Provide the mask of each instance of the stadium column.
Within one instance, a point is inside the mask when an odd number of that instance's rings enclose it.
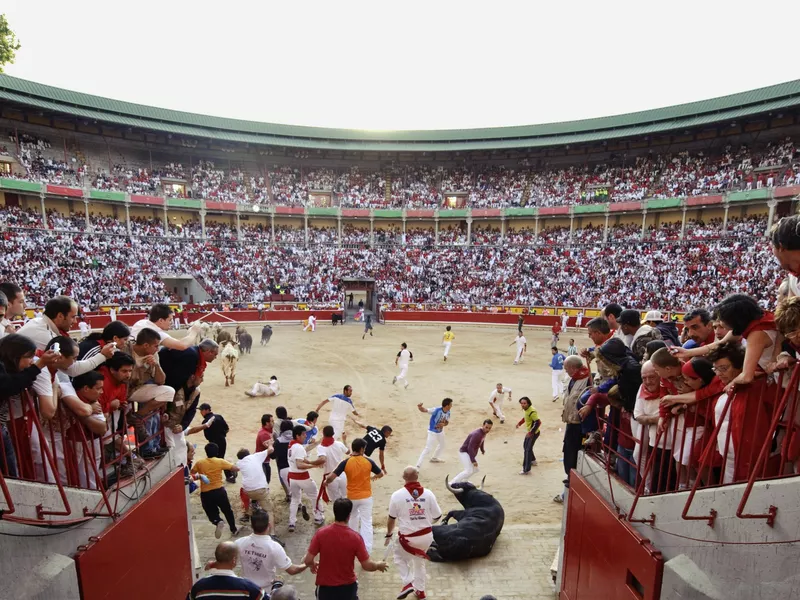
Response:
[[[304,213],[304,246],[307,248],[309,244],[308,220],[308,215]]]
[[[574,236],[574,228],[575,222],[574,215],[572,212],[572,207],[570,207],[570,226],[569,239],[569,243],[572,244]]]
[[[607,243],[608,239],[609,227],[608,228],[609,222],[610,212],[606,209],[605,216],[605,221],[603,237],[603,243]]]
[[[274,211],[274,206],[271,213],[270,214],[270,222],[271,228],[270,241],[271,245],[275,246],[275,229],[274,216],[275,212]]]
[[[239,207],[237,204],[236,213],[236,223],[237,237],[237,241],[242,241],[241,228],[241,221],[240,216]]]
[[[435,214],[434,222],[435,226],[435,246],[438,247],[439,245],[439,223],[438,210]]]
[[[503,242],[505,237],[506,231],[506,219],[505,214],[501,214],[501,232],[500,239],[501,245]]]
[[[729,203],[727,197],[726,197],[724,201],[724,215],[723,222],[722,235],[726,235],[728,228]]]
[[[538,243],[539,229],[539,218],[538,213],[535,219],[535,226],[534,239],[534,243]]]
[[[206,232],[206,212],[204,208],[199,211],[200,218],[201,230],[201,237],[204,241],[207,237]]]
[[[40,195],[40,206],[43,224],[44,229],[50,229],[50,227],[47,219],[45,203],[45,192],[41,190]],[[42,190],[46,189],[46,186],[42,186]]]
[[[403,209],[402,214],[402,225],[403,241],[405,245],[406,241],[406,211],[407,210]]]
[[[166,200],[165,198],[165,203],[163,206],[163,218],[164,222],[163,226],[164,234],[165,237],[169,236],[169,231],[168,212],[167,207]]]
[[[369,240],[370,248],[374,248],[374,219],[372,211],[372,209],[370,209],[370,236]]]
[[[646,229],[647,209],[643,209],[642,214],[642,225],[640,235],[640,240],[644,240],[645,236]]]
[[[85,226],[86,230],[87,231],[91,231],[91,224],[89,214],[89,204],[88,200],[84,199]]]
[[[769,209],[767,226],[765,232],[765,237],[769,238],[769,233],[772,228],[774,222],[775,212],[778,201],[776,199],[772,199],[768,201],[768,205]]]
[[[337,247],[341,248],[342,244],[342,223],[341,214],[340,212],[337,216]]]
[[[127,234],[129,238],[131,235],[131,231],[130,208],[130,197],[128,194],[125,204],[125,213],[126,219],[125,219]]]
[[[472,245],[471,237],[472,223],[472,217],[470,216],[467,220],[467,245],[468,247]]]
[[[681,241],[685,239],[686,218],[687,214],[687,207],[684,205],[682,209],[682,221],[680,233],[680,238],[679,238]]]

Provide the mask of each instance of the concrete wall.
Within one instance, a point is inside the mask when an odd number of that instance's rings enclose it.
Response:
[[[171,277],[168,275],[160,275],[161,278],[167,288],[178,294],[183,302],[203,303],[207,301],[209,297],[207,292],[194,277],[187,275],[183,277]]]
[[[699,491],[695,496],[689,515],[707,515],[712,508],[718,512],[713,529],[704,521],[690,521],[680,518],[689,492],[640,498],[633,519],[656,515],[654,527],[644,524],[633,524],[663,555],[666,561],[661,600],[724,598],[728,600],[768,600],[800,597],[800,543],[780,543],[800,539],[800,476],[756,484],[746,507],[745,513],[763,513],[772,505],[778,509],[774,527],[769,527],[764,519],[740,519],[735,516],[745,485],[740,484]],[[609,503],[616,502],[622,513],[628,514],[634,495],[613,477],[610,491],[607,473],[596,460],[582,456],[577,469]]]

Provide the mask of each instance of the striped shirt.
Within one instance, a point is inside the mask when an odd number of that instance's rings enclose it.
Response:
[[[215,570],[213,574],[199,580],[195,583],[187,597],[187,600],[228,600],[232,599],[263,600],[264,596],[262,589],[250,580],[238,577],[232,570]]]

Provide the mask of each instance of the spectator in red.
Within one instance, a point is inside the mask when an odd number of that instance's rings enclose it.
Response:
[[[364,571],[386,571],[388,567],[385,561],[376,562],[371,560],[361,536],[349,527],[349,520],[353,505],[351,500],[342,497],[334,502],[333,507],[335,522],[318,530],[313,537],[303,562],[316,576],[317,600],[358,600],[358,586],[354,568],[354,559],[358,559]],[[319,561],[314,560],[319,554]]]
[[[559,335],[562,330],[560,320],[557,319],[551,329],[552,333],[551,343],[551,347],[557,347],[559,339]],[[521,333],[521,325],[519,329]]]

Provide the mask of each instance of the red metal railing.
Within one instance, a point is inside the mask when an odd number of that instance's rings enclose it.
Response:
[[[706,515],[691,514],[690,510],[698,490],[740,483],[746,484],[735,516],[744,519],[763,519],[772,527],[778,509],[771,504],[762,512],[746,513],[745,509],[756,482],[799,475],[800,427],[798,420],[800,405],[800,364],[788,375],[762,376],[749,385],[735,388],[731,394],[717,394],[693,404],[675,414],[661,409],[661,420],[653,440],[649,438],[650,425],[642,425],[638,437],[620,424],[621,409],[613,407],[607,416],[605,407],[595,408],[601,438],[587,448],[587,454],[603,464],[610,480],[612,476],[634,493],[630,509],[625,517],[630,522],[655,523],[656,514],[646,518],[634,518],[640,497],[689,491],[682,514],[684,520],[706,521],[710,528],[714,526],[717,513],[713,506]],[[632,445],[634,449],[633,457],[618,448]],[[626,481],[617,472],[625,473],[625,465],[632,471]],[[645,416],[654,417],[652,411]],[[694,421],[695,426],[685,424]]]
[[[61,402],[53,419],[41,420],[37,402],[25,391],[17,401],[11,400],[9,421],[2,426],[10,447],[7,452],[6,443],[0,443],[0,492],[7,508],[0,512],[0,516],[3,520],[29,524],[76,524],[98,516],[116,518],[119,499],[122,462],[131,461],[130,475],[135,485],[139,476],[137,467],[139,450],[150,441],[159,438],[163,444],[164,432],[160,412],[153,413],[158,420],[156,432],[141,440],[131,440],[124,410],[119,414],[117,422],[111,421],[104,435],[87,433],[77,416]],[[61,505],[55,510],[45,509],[41,504],[36,506],[37,519],[16,516],[17,507],[6,479],[17,479],[56,486]],[[97,491],[101,494],[101,500],[96,509],[91,511],[85,507],[81,518],[47,520],[46,517],[65,517],[74,513],[65,490],[69,487]],[[106,458],[107,448],[111,456]],[[115,497],[112,505],[112,490]]]

